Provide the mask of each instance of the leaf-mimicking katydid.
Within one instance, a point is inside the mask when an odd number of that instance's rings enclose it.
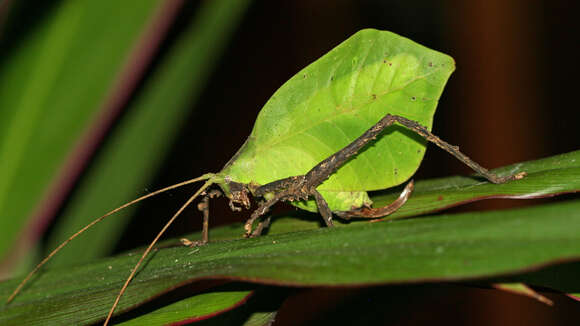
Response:
[[[458,148],[445,142],[430,132],[437,103],[447,80],[454,69],[454,62],[452,58],[390,32],[367,29],[358,32],[287,81],[269,100],[259,114],[252,131],[245,143],[220,172],[208,174],[149,194],[126,204],[95,220],[59,246],[26,277],[7,301],[12,300],[34,273],[59,250],[71,240],[99,221],[123,208],[164,191],[202,180],[204,184],[173,216],[145,251],[135,266],[116,299],[105,322],[108,323],[122,295],[144,259],[175,218],[200,195],[204,197],[198,207],[203,211],[203,224],[202,239],[197,241],[182,240],[189,246],[202,245],[208,242],[209,198],[222,194],[228,197],[232,210],[240,210],[239,206],[250,207],[250,195],[260,202],[245,224],[245,237],[258,236],[271,220],[267,215],[270,208],[279,201],[288,201],[301,208],[319,213],[328,227],[333,226],[333,214],[342,218],[377,218],[390,214],[403,205],[413,191],[413,182],[409,181],[397,200],[385,207],[373,207],[367,192],[397,186],[410,179],[417,169],[424,155],[427,142],[431,142],[453,155],[491,182],[500,183],[524,177],[525,173],[502,177],[493,174],[461,153]]]

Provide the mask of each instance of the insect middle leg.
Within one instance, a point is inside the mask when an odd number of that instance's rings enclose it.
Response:
[[[255,221],[266,214],[273,205],[280,201],[303,199],[307,199],[309,195],[314,195],[319,211],[328,227],[333,227],[332,217],[332,213],[326,202],[320,193],[314,189],[312,192],[305,192],[297,189],[305,189],[300,185],[303,185],[303,180],[300,184],[298,179],[304,179],[302,175],[297,177],[287,178],[294,182],[289,189],[286,189],[278,193],[271,199],[263,203],[255,210],[246,222],[244,227],[246,231],[245,236],[248,237],[255,237],[260,235],[263,229],[269,226],[272,217],[268,217],[259,223],[256,229],[252,232],[252,226]],[[270,189],[270,184],[267,184],[265,189]]]
[[[209,242],[209,200],[222,195],[222,193],[218,190],[215,189],[210,191],[204,196],[202,200],[198,205],[198,210],[203,213],[202,232],[202,239],[193,241],[185,238],[180,239],[183,245],[191,247],[194,247],[206,244]]]
[[[262,232],[263,226],[258,226],[257,231],[252,232],[252,226],[255,221],[266,214],[269,210],[271,206],[272,206],[282,199],[285,196],[286,192],[281,192],[283,193],[278,193],[275,197],[261,204],[257,209],[253,211],[250,217],[246,222],[244,226],[245,231],[245,237],[253,237],[258,236]],[[267,220],[268,224],[271,221]]]

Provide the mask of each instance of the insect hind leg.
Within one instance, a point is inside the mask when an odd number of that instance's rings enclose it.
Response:
[[[484,177],[491,182],[495,184],[503,183],[512,180],[517,180],[521,179],[527,175],[524,171],[513,175],[499,176],[491,172],[474,161],[460,151],[458,146],[454,146],[444,141],[437,136],[433,134],[423,126],[416,122],[400,116],[387,114],[386,118],[392,121],[394,121],[413,131],[427,140],[433,143],[442,149],[446,151],[468,166],[480,175]]]

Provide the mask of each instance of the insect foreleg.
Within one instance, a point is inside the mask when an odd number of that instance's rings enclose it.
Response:
[[[206,244],[209,242],[209,200],[222,195],[221,191],[214,189],[205,194],[201,202],[197,205],[197,209],[203,213],[202,232],[202,239],[200,240],[192,241],[186,238],[181,238],[180,240],[185,246],[194,247]]]

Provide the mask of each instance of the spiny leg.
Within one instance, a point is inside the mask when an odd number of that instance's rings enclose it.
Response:
[[[304,175],[304,182],[307,189],[312,189],[311,192],[314,195],[321,214],[326,214],[324,210],[330,211],[326,202],[317,190],[315,189],[347,161],[351,157],[357,154],[360,149],[373,140],[388,126],[392,125],[393,122],[389,115],[387,115],[352,142],[340,150],[319,163]],[[332,218],[332,214],[328,214],[327,216],[322,215],[328,227],[333,225]]]
[[[503,183],[512,180],[517,180],[521,179],[527,175],[527,173],[522,172],[512,175],[501,177],[489,171],[459,151],[459,147],[451,145],[433,134],[424,127],[416,122],[400,116],[392,115],[387,114],[383,120],[387,119],[388,120],[397,122],[409,129],[415,132],[427,140],[435,144],[449,153],[481,175],[491,182],[497,184]]]
[[[245,237],[252,237],[253,233],[252,228],[253,223],[259,218],[267,213],[271,206],[272,206],[282,199],[287,193],[283,191],[282,193],[278,193],[275,197],[263,203],[252,213],[250,217],[246,222],[244,226],[245,231]]]
[[[205,194],[202,200],[197,207],[200,212],[201,210],[203,214],[202,235],[202,239],[200,240],[192,241],[186,238],[181,238],[180,240],[184,246],[194,247],[207,244],[209,241],[209,200],[218,197],[222,194],[219,190],[215,189]]]
[[[318,191],[314,189],[312,194],[315,198],[318,208],[319,212],[322,216],[325,223],[326,223],[327,227],[333,227],[334,225],[332,219],[332,213],[326,201],[323,197]]]
[[[260,235],[263,229],[269,226],[270,222],[270,217],[261,222],[253,232],[251,232],[251,228],[255,220],[267,213],[270,207],[279,201],[292,200],[298,198],[306,199],[309,196],[303,192],[303,187],[299,186],[303,184],[304,176],[298,176],[284,179],[284,182],[291,180],[287,186],[289,189],[279,193],[275,197],[261,205],[256,209],[248,220],[245,225],[246,233],[246,237],[255,237]],[[320,193],[316,189],[312,189],[310,194],[314,196],[320,213],[323,217],[325,224],[329,227],[333,227],[332,217],[332,213],[327,203]],[[272,190],[269,186],[271,184],[266,184],[264,189]],[[265,192],[258,189],[256,192],[263,195]],[[280,189],[279,184],[276,189]],[[275,183],[279,183],[277,180]]]
[[[336,215],[346,220],[353,218],[378,218],[386,216],[391,214],[396,211],[403,206],[412,193],[414,188],[414,183],[412,179],[405,187],[397,199],[388,205],[383,207],[377,208],[363,208],[347,211],[343,211],[335,212]]]
[[[286,189],[267,202],[253,213],[251,218],[245,224],[248,237],[251,233],[251,225],[256,219],[264,214],[266,210],[276,202],[282,199],[282,192],[287,196],[298,195],[307,188],[307,195],[315,195],[321,214],[325,213],[324,206],[328,207],[326,202],[315,189],[361,149],[383,132],[383,130],[397,122],[445,150],[451,154],[493,183],[503,183],[510,180],[516,180],[524,178],[527,173],[523,172],[513,175],[501,177],[484,168],[459,151],[458,147],[449,144],[431,133],[423,126],[416,122],[400,116],[386,114],[383,118],[355,140],[340,150],[319,163],[303,176],[297,176],[275,181],[257,189],[256,195],[260,196],[268,192],[274,192],[280,189]],[[384,208],[368,212],[371,216],[375,214],[390,214],[402,206],[411,193],[406,187],[398,200]],[[330,226],[332,222],[332,213],[324,217],[326,224]],[[411,189],[414,184],[410,183]]]
[[[269,216],[263,220],[259,222],[258,226],[255,228],[250,236],[250,238],[252,238],[260,236],[262,234],[263,230],[269,227],[271,222],[271,217]]]
[[[513,175],[502,177],[497,176],[481,166],[459,151],[459,148],[451,145],[431,133],[423,126],[414,121],[395,115],[387,114],[383,118],[355,140],[334,154],[325,159],[310,170],[305,177],[307,186],[315,188],[323,182],[335,171],[367,144],[374,139],[386,128],[396,122],[415,132],[429,141],[435,144],[448,152],[470,167],[478,173],[493,183],[502,183],[511,180],[515,180],[523,178],[527,173],[523,172]]]
[[[503,183],[510,180],[517,180],[522,178],[527,174],[523,172],[513,175],[502,177],[490,172],[459,151],[459,148],[451,145],[431,133],[423,126],[412,120],[399,116],[387,114],[383,118],[355,140],[334,154],[322,161],[310,170],[305,176],[305,184],[307,188],[315,189],[340,167],[351,157],[357,154],[359,150],[377,137],[386,128],[397,122],[445,150],[470,167],[478,173],[493,183]],[[370,211],[369,214],[389,214],[401,207],[411,193],[404,191],[401,197],[394,203],[374,212]]]
[[[270,208],[272,206],[279,201],[306,199],[309,195],[304,186],[305,176],[301,175],[286,178],[274,181],[265,185],[261,186],[254,190],[253,194],[257,197],[263,197],[269,193],[273,193],[274,197],[261,204],[252,214],[250,218],[246,222],[244,227],[246,231],[245,236],[248,237],[258,236],[270,221],[268,220],[258,226],[259,230],[252,233],[252,226],[255,221],[266,213]]]

